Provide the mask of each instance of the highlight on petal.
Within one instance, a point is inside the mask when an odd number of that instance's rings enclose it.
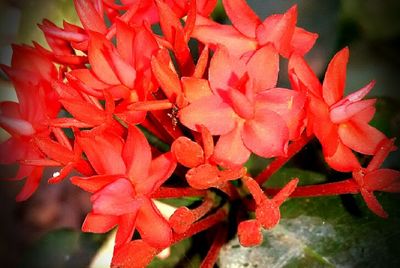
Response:
[[[257,111],[254,119],[245,122],[242,134],[244,144],[254,153],[261,156],[266,157],[283,156],[286,152],[289,136],[289,131],[284,120],[276,113],[266,109]]]
[[[256,29],[259,24],[261,24],[261,21],[256,14],[248,5],[245,0],[223,0],[222,2],[225,10],[234,27],[240,31],[243,34],[249,37],[254,38],[256,37]]]
[[[215,147],[214,153],[211,159],[223,167],[230,168],[234,168],[241,165],[247,161],[250,156],[250,151],[245,145],[242,139],[244,130],[242,125],[238,124],[233,130],[226,134],[221,135]]]
[[[92,1],[84,0],[74,0],[75,7],[83,26],[86,30],[95,31],[104,34],[107,32],[107,28],[105,25],[104,19],[102,17],[97,11],[94,6]]]
[[[205,162],[203,150],[199,144],[190,140],[189,138],[181,136],[173,142],[171,147],[171,151],[174,155],[179,163],[186,167],[191,168],[195,167]]]
[[[187,127],[193,130],[197,131],[197,125],[203,125],[208,128],[208,129],[212,135],[220,135],[225,134],[229,132],[234,128],[235,124],[235,113],[229,105],[222,101],[222,99],[218,97],[213,95],[214,96],[205,97],[198,100],[192,103],[179,111],[178,117],[181,123]]]
[[[309,32],[300,27],[296,27],[291,41],[291,45],[294,53],[295,53],[302,56],[306,54],[314,45],[318,37],[318,34]]]
[[[334,104],[339,101],[342,97],[344,92],[346,77],[346,73],[347,65],[349,57],[349,49],[346,47],[340,51],[336,54],[330,62],[327,69],[324,80],[322,89],[323,97],[326,103],[330,106]]]

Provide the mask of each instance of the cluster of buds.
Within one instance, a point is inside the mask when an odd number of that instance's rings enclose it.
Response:
[[[62,28],[45,19],[40,26],[48,43],[48,49],[34,42],[32,46],[14,44],[11,66],[1,66],[14,85],[19,102],[4,101],[0,103],[0,124],[11,136],[1,144],[0,159],[1,164],[19,163],[19,170],[13,179],[26,181],[17,197],[18,201],[26,200],[35,192],[41,181],[44,169],[51,167],[61,168],[47,182],[57,183],[70,176],[71,172],[79,172],[69,180],[91,195],[92,210],[87,215],[82,227],[83,232],[104,233],[117,228],[111,267],[144,267],[161,251],[182,240],[212,228],[218,232],[203,262],[202,267],[213,267],[219,250],[227,239],[226,225],[236,224],[240,243],[244,246],[255,246],[262,242],[261,228],[272,229],[280,220],[280,205],[289,197],[332,195],[348,193],[361,194],[370,210],[382,218],[388,216],[373,194],[374,191],[400,192],[400,171],[379,168],[389,152],[395,149],[394,141],[369,124],[375,113],[375,99],[363,99],[373,87],[374,81],[346,97],[344,93],[349,48],[338,51],[329,64],[322,84],[303,56],[312,48],[318,36],[297,26],[297,6],[261,20],[244,0],[222,0],[223,6],[232,24],[225,25],[214,22],[210,16],[218,0],[121,0],[118,4],[111,0],[73,0],[83,27],[64,22]],[[338,182],[297,187],[300,178],[295,178],[281,189],[263,189],[264,182],[315,137],[320,142],[327,165],[336,171],[352,173],[352,178]],[[179,207],[170,218],[165,218],[154,203],[155,198],[197,197],[202,203],[194,207]],[[251,154],[273,159],[261,174],[250,174],[245,166]],[[288,59],[288,77],[292,88],[282,88],[277,85],[281,57]],[[373,156],[365,169],[359,163],[356,154]],[[230,209],[238,202],[242,204],[240,210]],[[155,31],[153,26],[159,26],[162,31]]]

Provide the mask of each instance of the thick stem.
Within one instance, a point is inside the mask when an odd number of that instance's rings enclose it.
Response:
[[[265,183],[273,174],[287,162],[296,154],[314,137],[313,135],[309,136],[305,134],[303,134],[300,139],[295,141],[289,145],[287,155],[283,157],[278,157],[273,160],[256,178],[256,181],[261,185]]]
[[[354,194],[359,193],[359,187],[353,179],[346,179],[348,180],[317,185],[301,186],[296,188],[290,197],[306,197],[327,196],[331,195],[350,194]],[[265,193],[274,195],[282,189],[265,189]]]

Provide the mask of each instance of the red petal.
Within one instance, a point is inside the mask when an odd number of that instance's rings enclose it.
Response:
[[[75,176],[71,178],[71,183],[90,193],[94,193],[102,189],[102,188],[120,178],[121,178],[121,175],[95,175],[97,176],[85,177],[79,177]]]
[[[133,234],[135,230],[137,214],[137,211],[133,212],[135,213],[131,213],[119,216],[119,220],[118,227],[115,240],[115,250],[120,247],[127,243],[129,243],[132,239]]]
[[[149,143],[144,135],[136,126],[130,125],[128,131],[128,135],[123,149],[122,156],[127,167],[126,175],[133,181],[142,181],[146,180],[149,173],[150,166],[152,158],[151,153],[151,149]]]
[[[329,64],[324,79],[322,91],[325,102],[330,106],[334,104],[340,100],[343,96],[346,78],[346,70],[349,57],[349,50],[346,46],[345,48],[338,52],[333,58]]]
[[[134,65],[133,46],[133,42],[136,34],[134,30],[134,29],[124,22],[120,20],[116,20],[116,31],[117,49],[122,58],[128,63]]]
[[[160,20],[160,25],[163,33],[167,41],[169,41],[172,45],[174,42],[175,32],[179,30],[180,31],[184,30],[183,29],[178,17],[176,15],[167,4],[159,0],[154,1],[156,2],[159,14]]]
[[[203,125],[208,128],[212,135],[220,135],[225,134],[229,132],[234,128],[235,124],[236,116],[234,112],[230,106],[224,102],[217,96],[208,96],[210,97],[205,97],[192,103],[188,106],[180,110],[178,117],[182,124],[191,129],[196,131],[198,125]]]
[[[369,191],[377,191],[396,192],[400,192],[400,171],[389,169],[381,169],[375,170],[370,172],[366,174],[364,178],[364,182],[365,188]]]
[[[110,231],[113,227],[117,225],[119,217],[106,215],[97,214],[90,212],[92,213],[88,213],[86,217],[82,226],[82,231],[85,232],[100,233],[104,233]]]
[[[317,77],[311,68],[306,62],[303,57],[299,56],[296,54],[292,54],[292,55],[289,60],[289,64],[288,68],[289,72],[293,72],[300,81],[305,87],[317,97],[321,96],[321,90],[322,86]]]
[[[16,201],[18,202],[27,200],[36,190],[38,188],[43,172],[44,168],[42,167],[35,167],[31,173],[27,178],[23,187],[16,197]]]
[[[295,5],[282,15],[274,15],[267,18],[257,29],[256,34],[260,44],[262,45],[266,44],[270,42],[274,45],[281,55],[288,58],[292,52],[291,41],[295,30],[295,26],[297,21],[297,6]]]
[[[69,72],[69,74],[78,79],[88,86],[95,89],[105,89],[111,86],[107,84],[106,84],[100,80],[88,69],[76,69]]]
[[[262,110],[257,110],[254,119],[245,122],[242,134],[243,142],[249,150],[258,155],[266,158],[285,155],[289,137],[289,131],[284,120],[276,113],[266,109]]]
[[[118,216],[131,213],[135,213],[139,209],[141,205],[141,201],[134,199],[135,191],[130,181],[126,179],[122,178],[109,184],[91,196],[91,201],[93,204],[93,213],[107,215],[111,215]]]
[[[163,154],[152,160],[149,172],[149,176],[144,180],[140,180],[135,177],[133,178],[134,180],[135,189],[137,193],[146,194],[150,193],[158,189],[161,185],[163,183],[171,176],[176,167],[176,161],[174,157],[171,152]]]
[[[95,31],[104,34],[107,32],[107,28],[105,25],[104,20],[101,16],[96,10],[94,6],[92,1],[84,0],[74,0],[74,2],[76,10],[85,29],[88,30]]]
[[[100,125],[106,122],[107,116],[105,112],[94,105],[87,102],[73,99],[60,99],[60,101],[68,112],[72,114],[74,118],[85,123],[93,125]]]
[[[382,207],[374,195],[370,192],[361,188],[361,192],[362,196],[363,197],[366,204],[370,210],[380,217],[385,218],[389,217],[388,216],[388,215]]]
[[[306,54],[314,45],[318,37],[318,34],[309,32],[300,27],[296,27],[292,38],[291,43],[294,53],[298,54],[302,56]]]
[[[219,171],[217,167],[214,165],[208,164],[204,164],[197,167],[190,169],[186,174],[186,179],[190,186],[196,189],[207,189],[211,187],[217,187],[222,181],[219,180],[219,176],[218,175]]]
[[[115,252],[112,259],[112,267],[137,268],[142,267],[146,267],[156,255],[158,251],[157,249],[149,245],[145,242],[141,240],[134,240],[124,245],[117,250]]]
[[[122,150],[122,143],[121,139],[117,136],[109,133],[103,133],[99,135],[94,135],[90,137],[78,137],[77,139],[78,143],[81,147],[87,156],[91,164],[96,171],[99,175],[103,175],[107,174],[112,175],[121,174],[125,174],[126,168],[123,160],[121,156]]]
[[[325,159],[329,166],[334,169],[341,172],[351,172],[357,169],[361,168],[361,167],[357,159],[354,155],[350,149],[341,142],[339,142],[337,148],[336,152],[331,156],[326,156],[325,152],[324,150]]]
[[[182,77],[181,81],[182,83],[183,91],[185,95],[185,96],[190,103],[195,101],[201,99],[202,97],[209,96],[212,94],[210,86],[208,81],[209,80],[190,77]]]
[[[156,56],[152,58],[151,63],[152,69],[155,76],[161,87],[166,95],[170,101],[175,102],[177,96],[181,94],[182,90],[180,81],[178,76],[175,71],[171,70],[168,64],[161,61],[160,56]],[[160,55],[161,53],[157,54]]]
[[[17,161],[22,160],[25,158],[26,152],[28,149],[29,144],[23,141],[13,137],[12,137],[7,140],[1,143],[0,146],[0,164],[11,164]]]
[[[229,50],[221,45],[214,54],[210,62],[209,73],[209,79],[211,88],[215,94],[222,90],[226,90],[231,87],[235,88],[240,79],[244,74],[246,70],[245,64],[234,57],[230,55],[231,50]]]
[[[95,32],[91,32],[89,42],[88,53],[88,57],[90,65],[92,70],[96,75],[98,77],[104,82],[111,85],[115,85],[120,84],[120,82],[114,71],[114,70],[110,63],[104,55],[103,46],[113,50],[111,42],[107,40],[104,36],[100,34]]]
[[[261,21],[252,9],[248,5],[245,0],[223,0],[223,5],[226,12],[234,27],[246,36],[254,38],[256,35],[256,29],[259,24],[261,24]]]
[[[289,129],[289,138],[293,139],[300,134],[301,128],[303,126],[302,117],[304,115],[303,111],[305,102],[305,97],[302,93],[292,90],[281,88],[275,88],[262,92],[256,96],[256,110],[266,109],[272,111],[276,113],[285,121],[287,126]]]
[[[65,165],[66,164],[70,162],[74,161],[74,153],[58,143],[53,141],[48,138],[36,138],[35,141],[41,151],[45,153],[48,157],[61,163]]]
[[[279,55],[276,50],[272,45],[266,45],[256,51],[247,64],[248,72],[250,79],[253,84],[254,92],[258,92],[262,90],[269,89],[275,87],[277,82],[279,69]],[[261,65],[264,68],[260,68]]]
[[[204,163],[204,157],[203,150],[199,144],[190,140],[189,138],[185,137],[180,137],[174,141],[171,147],[171,151],[175,156],[178,162],[184,166],[190,168],[195,167],[203,163]]]
[[[263,236],[261,232],[261,226],[259,222],[258,221],[253,219],[253,220],[242,221],[238,226],[238,232],[237,230],[239,241],[239,242],[242,246],[247,247],[257,246],[261,244],[263,240]]]
[[[242,126],[238,125],[230,132],[226,134],[221,135],[215,147],[214,154],[212,159],[220,165],[227,168],[233,168],[241,165],[247,161],[250,155],[250,152],[243,143],[242,138]]]
[[[153,202],[148,199],[146,200],[140,209],[138,213],[136,222],[138,230],[140,234],[142,239],[151,246],[159,248],[163,248],[167,247],[171,244],[172,240],[172,230],[167,221],[161,214],[155,206]]]
[[[355,151],[365,154],[372,155],[376,152],[378,146],[382,140],[386,139],[386,136],[381,132],[375,128],[365,123],[361,122],[349,121],[351,122],[340,124],[338,130],[339,135],[343,143],[344,144]]]
[[[196,25],[191,36],[197,39],[203,43],[213,46],[213,48],[218,45],[223,45],[230,49],[229,50],[231,54],[239,57],[247,52],[256,50],[258,44],[256,40],[252,38],[248,38],[241,34],[236,29],[231,26],[227,25],[221,25],[213,22],[199,15],[196,18]]]

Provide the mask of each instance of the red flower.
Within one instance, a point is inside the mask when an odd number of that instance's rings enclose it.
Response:
[[[317,39],[318,35],[307,31],[296,26],[297,18],[297,6],[294,6],[284,14],[276,14],[268,17],[262,22],[251,8],[247,4],[245,0],[224,0],[223,4],[228,16],[234,26],[222,25],[197,15],[196,25],[193,31],[193,37],[208,45],[225,45],[233,55],[240,56],[255,50],[267,44],[272,44],[281,55],[288,58],[292,53],[303,55],[311,49]]]
[[[93,209],[87,216],[82,228],[83,231],[103,233],[118,225],[116,244],[117,248],[130,241],[136,227],[143,240],[150,245],[162,249],[171,243],[172,235],[171,229],[167,221],[163,218],[151,199],[151,194],[158,189],[163,182],[168,179],[177,165],[170,153],[163,154],[152,160],[150,147],[144,135],[134,126],[129,126],[128,135],[125,142],[117,135],[105,132],[101,133],[84,133],[76,139],[87,156],[94,169],[99,175],[85,178],[73,177],[72,183],[93,194],[91,198]]]
[[[209,79],[214,95],[198,99],[180,111],[179,118],[183,124],[193,130],[197,130],[197,125],[203,125],[207,127],[212,135],[220,135],[213,157],[216,162],[224,167],[231,167],[238,166],[246,162],[251,152],[264,157],[273,157],[285,154],[289,138],[293,139],[300,134],[300,129],[302,125],[301,116],[301,110],[305,100],[301,93],[281,88],[275,88],[278,70],[278,56],[273,46],[265,46],[257,51],[249,60],[245,58],[238,59],[231,56],[226,49],[222,47],[217,50],[210,63]],[[266,69],[261,71],[259,67],[261,63]]]
[[[351,150],[370,155],[375,153],[380,142],[386,138],[384,134],[368,124],[373,117],[375,110],[374,105],[376,100],[361,100],[373,88],[374,81],[358,91],[353,93],[347,97],[343,97],[346,75],[346,66],[348,61],[349,51],[347,47],[336,54],[329,64],[325,76],[323,84],[321,85],[315,75],[307,64],[300,56],[295,55],[290,59],[289,66],[289,72],[294,75],[292,79],[295,88],[305,87],[309,93],[308,104],[308,126],[320,141],[323,148],[325,158],[328,164],[336,170],[346,172],[359,168],[359,163]]]

